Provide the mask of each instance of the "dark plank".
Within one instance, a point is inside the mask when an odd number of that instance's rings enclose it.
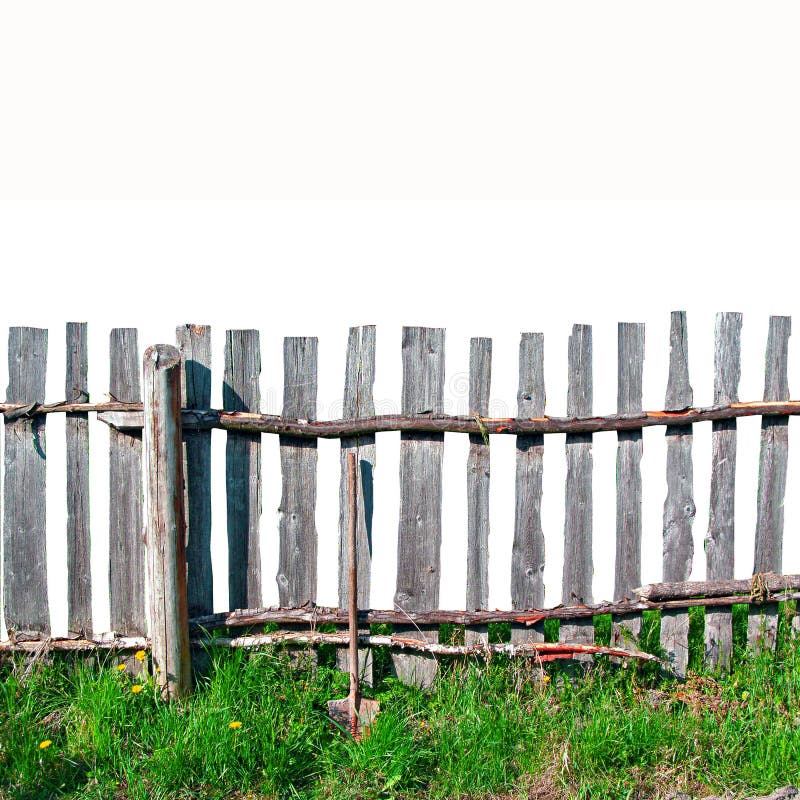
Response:
[[[400,448],[400,512],[395,606],[400,610],[411,611],[435,610],[439,604],[442,494],[442,464],[444,444],[444,433],[402,433]],[[402,414],[441,413],[443,409],[445,365],[445,330],[440,328],[404,327],[402,341],[403,382],[402,389]],[[428,687],[436,677],[436,662],[432,657],[399,653],[392,656],[394,670],[402,681]],[[438,632],[399,627],[395,628],[401,635],[433,642],[438,641]]]
[[[663,518],[663,580],[667,582],[686,581],[691,571],[694,549],[692,535],[692,527],[696,511],[693,495],[692,425],[669,425],[666,430],[667,446],[667,463],[666,467],[667,487]],[[664,410],[679,410],[691,406],[693,393],[689,382],[688,359],[688,331],[685,311],[676,311],[671,316],[669,373]],[[681,611],[664,611],[661,616],[661,645],[675,673],[680,676],[685,675],[688,662],[688,636],[689,622],[688,613]]]
[[[708,531],[705,542],[706,560],[706,575],[708,582],[734,578],[735,478],[737,446],[737,425],[734,419],[712,422],[712,466]],[[714,382],[714,404],[738,402],[738,388],[740,376],[742,313],[719,313],[716,317],[715,331]],[[732,649],[732,618],[729,610],[713,611],[708,609],[705,618],[705,655],[708,665],[713,668],[729,666]]]
[[[784,503],[786,486],[788,455],[788,416],[762,417],[757,504],[757,519],[755,539],[754,572],[781,572],[784,519]],[[771,316],[770,320],[766,356],[764,399],[772,401],[788,399],[788,346],[791,329],[791,317]],[[777,629],[777,605],[769,604],[760,608],[752,606],[749,613],[748,642],[750,647],[774,648]]]
[[[511,600],[513,609],[543,608],[544,603],[544,582],[545,544],[541,518],[544,434],[529,434],[516,437],[515,521],[511,569]],[[519,351],[519,379],[517,399],[517,415],[521,418],[543,417],[545,413],[545,400],[543,334],[526,332],[521,335]],[[544,641],[543,626],[539,624],[533,626],[511,625],[511,642]]]
[[[347,548],[347,528],[348,488],[347,459],[350,452],[356,456],[357,470],[357,527],[356,531],[358,608],[370,607],[374,481],[374,471],[376,463],[376,446],[374,433],[361,436],[341,439],[341,462],[338,577],[339,603],[341,608],[347,608],[349,599],[349,556]],[[347,346],[343,403],[343,417],[350,419],[366,418],[374,414],[373,387],[375,374],[376,330],[374,325],[350,328]],[[370,648],[359,648],[359,672],[362,682],[372,686],[372,657]],[[337,663],[343,672],[349,671],[348,655],[345,647],[337,650]],[[369,626],[359,628],[359,634],[369,634]]]
[[[567,469],[565,493],[564,561],[562,583],[562,602],[566,604],[591,603],[593,570],[592,549],[592,434],[568,434],[566,438],[566,451]],[[592,383],[592,330],[590,325],[574,325],[568,344],[568,367],[569,371],[567,409],[568,416],[591,416],[593,396]],[[560,641],[591,643],[594,639],[594,624],[590,621],[561,624]]]
[[[642,487],[641,464],[643,448],[642,430],[618,432],[618,441],[616,475],[616,546],[614,600],[621,600],[632,595],[632,590],[641,584]],[[618,323],[618,387],[617,410],[618,414],[633,414],[642,412],[643,373],[645,349],[645,325],[640,323]],[[613,618],[613,645],[620,647],[637,645],[641,627],[641,617],[637,615]]]
[[[21,417],[14,419],[6,418],[4,456],[5,461],[3,542],[4,546],[4,615],[9,638],[18,640],[49,635],[50,625],[47,585],[46,530],[46,465],[45,416],[32,419]],[[8,403],[44,403],[47,359],[48,330],[28,327],[11,327],[8,338],[8,369],[9,379],[7,398]]]
[[[213,570],[211,554],[211,524],[212,514],[211,491],[211,431],[184,430],[183,436],[186,524],[187,583],[189,616],[201,616],[213,612]],[[176,327],[176,337],[181,357],[181,406],[192,409],[206,409],[211,407],[211,328],[207,325],[186,324]]]
[[[315,522],[317,487],[317,439],[280,436],[280,451],[282,482],[282,494],[279,512],[279,532],[280,538],[278,583],[281,606],[296,606],[316,600],[317,578],[317,534]],[[316,419],[318,341],[316,337],[286,337],[284,341],[284,378],[283,417]]]
[[[229,608],[254,608],[261,606],[262,588],[260,547],[261,483],[261,435],[256,433],[229,432],[226,445],[227,526],[229,563]],[[260,342],[258,330],[226,330],[223,405],[224,410],[258,412],[260,403],[259,377],[261,370]]]
[[[466,597],[466,610],[487,609],[489,600],[488,564],[489,550],[489,499],[490,477],[490,451],[488,441],[480,435],[470,434],[469,439],[469,452],[467,464],[467,486],[468,508]],[[469,414],[483,417],[488,416],[491,379],[492,340],[487,338],[472,338],[470,344],[469,391]],[[488,644],[488,626],[465,630],[465,643],[470,646],[480,642]]]
[[[89,471],[89,426],[88,413],[73,413],[65,414],[66,442],[67,546],[68,629],[69,636],[84,637],[92,635],[92,604]],[[66,323],[66,352],[65,399],[70,402],[89,403],[87,323]]]
[[[110,560],[109,568],[110,614],[112,630],[129,636],[146,635],[145,585],[146,576],[143,515],[142,472],[142,432],[121,432],[109,429],[110,447],[109,538]],[[112,398],[124,402],[141,402],[141,363],[139,359],[137,329],[115,328],[110,333],[110,394]]]

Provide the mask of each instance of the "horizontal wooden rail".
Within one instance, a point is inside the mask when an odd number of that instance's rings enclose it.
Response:
[[[742,580],[694,581],[649,584],[633,590],[634,596],[650,601],[673,601],[691,598],[716,598],[731,595],[747,596],[748,602],[753,602],[762,596],[793,590],[800,590],[800,575],[794,574],[781,575],[771,572],[754,574],[751,578]]]
[[[653,426],[686,425],[707,421],[718,421],[751,416],[785,416],[800,415],[800,401],[754,401],[685,409],[680,411],[648,411],[634,414],[582,417],[493,418],[489,417],[422,414],[418,415],[382,415],[359,419],[317,421],[246,412],[229,412],[212,409],[182,409],[182,427],[187,430],[207,430],[215,428],[232,431],[275,434],[311,438],[345,438],[383,432],[451,432],[484,435],[504,434],[523,435],[542,433],[589,433],[632,430]],[[118,430],[125,431],[141,430],[143,426],[142,404],[111,401],[103,403],[69,403],[65,401],[52,404],[18,404],[0,403],[0,410],[8,421],[53,413],[96,413],[101,421]]]
[[[501,653],[511,656],[528,656],[543,661],[572,658],[585,654],[610,656],[656,662],[660,661],[656,656],[640,651],[585,644],[531,642],[490,644],[480,643],[474,646],[452,645],[424,642],[416,639],[387,635],[360,635],[357,640],[363,645],[387,647],[394,650],[410,650],[445,656],[484,656]],[[122,637],[115,639],[104,638],[92,639],[64,639],[58,638],[12,643],[8,642],[0,643],[0,652],[25,652],[37,654],[49,650],[73,652],[103,650],[116,651],[147,650],[150,646],[149,640],[143,637]],[[231,638],[201,638],[190,641],[193,646],[213,646],[233,648],[246,648],[277,645],[315,646],[322,644],[349,645],[348,634],[328,633],[276,632]]]

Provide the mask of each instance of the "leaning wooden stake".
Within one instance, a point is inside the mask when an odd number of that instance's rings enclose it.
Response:
[[[150,603],[150,622],[155,678],[164,697],[170,699],[183,697],[189,694],[191,687],[191,674],[186,567],[185,521],[180,403],[181,395],[181,360],[179,351],[172,345],[156,345],[147,349],[144,356],[144,425],[147,544]]]

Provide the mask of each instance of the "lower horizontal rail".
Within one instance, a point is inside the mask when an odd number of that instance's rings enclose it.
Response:
[[[537,657],[542,661],[569,659],[581,655],[602,655],[646,661],[660,662],[656,656],[644,652],[598,645],[529,642],[519,643],[478,644],[473,646],[449,645],[425,642],[410,638],[385,635],[363,635],[358,637],[359,644],[401,650],[409,650],[443,656],[487,656],[492,654]],[[10,642],[0,643],[0,652],[16,652],[39,653],[52,650],[73,652],[105,650],[114,651],[148,650],[150,646],[149,640],[143,637],[122,637],[115,639],[104,638],[92,639],[45,639],[40,641]],[[203,638],[192,640],[192,646],[215,646],[233,648],[250,648],[280,644],[313,646],[323,644],[348,645],[350,640],[348,634],[328,633],[275,632],[230,638]]]

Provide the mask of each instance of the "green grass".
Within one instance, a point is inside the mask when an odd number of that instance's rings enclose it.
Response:
[[[112,662],[61,659],[26,670],[24,661],[6,662],[0,669],[0,797],[11,800],[57,797],[143,800],[147,798],[399,798],[528,797],[551,798],[658,798],[671,792],[764,794],[800,779],[800,646],[785,634],[777,652],[753,657],[742,652],[744,615],[736,612],[738,650],[731,675],[693,673],[684,684],[663,678],[651,669],[619,668],[601,659],[578,680],[549,665],[545,681],[534,663],[495,656],[489,663],[445,661],[435,688],[427,693],[403,686],[388,676],[389,657],[375,653],[381,711],[372,734],[359,744],[336,733],[327,720],[326,700],[347,695],[347,678],[333,668],[334,653],[323,654],[317,666],[277,649],[250,652],[210,651],[211,668],[185,704],[161,702],[148,679],[117,670]],[[690,663],[699,663],[697,648],[702,646],[702,616],[693,610]],[[644,624],[644,646],[658,646],[658,616]],[[596,618],[597,639],[610,637],[610,619]],[[457,642],[464,632],[457,627],[440,633]],[[490,628],[491,638],[504,639],[509,631]]]

